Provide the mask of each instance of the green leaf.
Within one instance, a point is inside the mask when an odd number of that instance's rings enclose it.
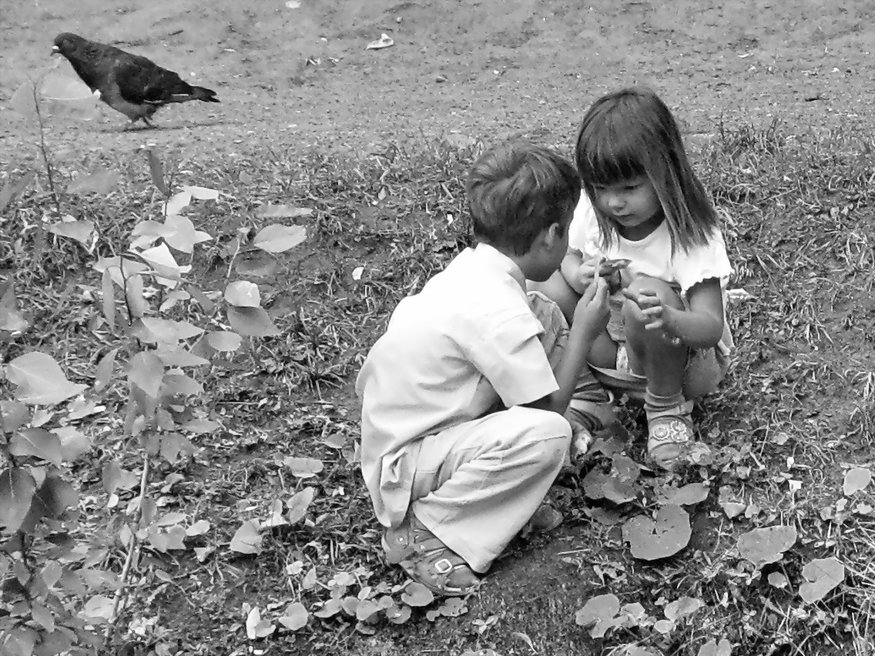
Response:
[[[238,333],[229,331],[214,331],[207,334],[206,338],[209,346],[217,351],[224,352],[232,352],[237,350],[242,344],[242,338]]]
[[[160,348],[153,351],[165,366],[170,367],[204,366],[209,364],[209,360],[178,347],[174,348]]]
[[[731,643],[723,637],[718,644],[716,640],[712,639],[701,646],[698,652],[697,656],[731,656]]]
[[[224,293],[224,300],[231,305],[239,307],[260,307],[261,300],[258,286],[248,281],[241,280],[229,283],[226,287]]]
[[[779,525],[765,528],[755,529],[738,537],[737,546],[741,557],[751,562],[757,567],[780,560],[786,550],[795,544],[797,537],[796,527]]]
[[[131,359],[128,366],[128,381],[153,399],[157,400],[164,373],[164,368],[159,358],[151,352],[146,351],[135,354]]]
[[[178,433],[167,433],[161,437],[161,441],[160,454],[168,463],[173,464],[176,462],[180,454],[190,456],[194,454],[195,450],[194,446],[189,439]]]
[[[148,309],[148,305],[144,296],[144,285],[142,275],[135,273],[128,276],[125,280],[124,290],[127,307],[131,317],[137,319],[143,317]]]
[[[211,526],[210,521],[201,519],[195,522],[185,530],[186,537],[196,537],[204,534],[208,532]]]
[[[301,243],[306,239],[306,228],[299,226],[285,226],[278,224],[272,224],[261,229],[256,235],[253,240],[253,245],[258,248],[266,252],[273,253],[279,253],[287,251]]]
[[[14,289],[12,284],[8,284],[0,296],[0,331],[4,331],[12,333],[22,332],[28,328],[29,323],[19,311],[17,300],[14,294]],[[4,286],[0,286],[1,291]]]
[[[247,616],[246,623],[246,627],[247,637],[251,640],[261,639],[269,636],[275,632],[275,626],[266,620],[262,619],[259,608],[256,607],[251,609]]]
[[[30,428],[19,431],[9,442],[9,453],[14,456],[33,456],[58,466],[63,463],[63,455],[60,440],[56,435],[42,428]]]
[[[104,316],[111,331],[114,332],[116,319],[113,279],[109,267],[103,271],[101,280],[102,310]]]
[[[705,605],[700,599],[683,596],[678,599],[667,604],[664,610],[664,614],[666,618],[672,621],[676,621],[685,617],[692,615]]]
[[[116,171],[100,168],[95,171],[86,175],[81,175],[74,179],[67,187],[66,192],[68,193],[85,194],[92,193],[100,195],[107,195],[117,186],[120,179],[120,174]]]
[[[0,474],[0,524],[10,532],[17,532],[21,527],[30,510],[36,488],[36,484],[30,473],[24,469],[16,467],[9,467]]]
[[[261,552],[263,538],[259,531],[258,525],[250,519],[242,523],[235,533],[230,543],[230,549],[238,553],[245,554],[256,554]]]
[[[12,175],[8,177],[6,182],[0,191],[0,214],[4,211],[12,200],[13,200],[20,194],[33,182],[36,177],[36,172],[29,170],[20,178],[16,182],[12,182]]]
[[[678,505],[665,505],[659,509],[654,519],[646,516],[637,516],[630,519],[624,524],[622,531],[624,540],[629,542],[633,557],[644,560],[655,560],[668,557],[677,553],[688,544],[691,536],[691,531],[688,514]]]
[[[176,281],[181,279],[181,275],[190,271],[191,265],[180,266],[176,261],[166,244],[163,243],[159,245],[136,254],[154,271],[157,276]]]
[[[177,214],[187,207],[190,203],[192,199],[191,193],[185,190],[183,190],[173,195],[164,203],[163,210],[164,215],[168,216]]]
[[[85,219],[80,221],[75,221],[61,222],[53,224],[48,227],[48,232],[60,236],[72,239],[78,242],[87,248],[89,247],[94,231],[94,223]]]
[[[158,318],[144,317],[140,320],[148,332],[140,338],[149,343],[161,343],[175,346],[181,341],[198,336],[203,333],[202,329],[186,321],[178,321]]]
[[[186,217],[179,215],[170,215],[165,218],[163,234],[162,235],[164,239],[170,247],[176,250],[190,254],[192,253],[196,244],[213,239],[209,234],[196,230],[191,220]]]
[[[240,308],[229,305],[226,309],[227,316],[232,328],[238,333],[244,336],[263,337],[275,336],[280,334],[280,332],[264,309],[259,307],[246,307]]]
[[[296,631],[306,626],[309,618],[309,614],[304,605],[299,602],[293,602],[288,606],[283,614],[278,620],[285,628],[291,631]]]
[[[191,194],[192,198],[200,200],[217,200],[220,195],[219,191],[214,189],[197,186],[185,185],[182,189]]]
[[[20,401],[29,404],[54,405],[82,392],[87,386],[69,382],[60,367],[52,357],[44,353],[38,352],[31,352],[16,358],[6,365],[6,375],[8,380],[18,387],[16,396]]]
[[[392,606],[384,610],[387,619],[390,623],[399,625],[408,621],[413,613],[410,606],[405,604],[400,606]]]
[[[122,474],[123,470],[117,460],[112,460],[105,463],[102,469],[102,484],[105,491],[109,494],[114,493],[122,479]]]
[[[113,611],[114,603],[112,599],[103,595],[95,595],[87,600],[83,608],[78,615],[90,623],[99,624],[109,623],[113,618]]]
[[[118,347],[109,351],[102,357],[97,366],[95,372],[95,379],[93,385],[94,392],[101,392],[108,386],[112,379],[112,374],[116,356],[119,350]]]
[[[4,400],[0,402],[0,427],[4,433],[11,433],[17,430],[31,419],[26,404],[16,401]]]
[[[52,471],[47,476],[34,495],[31,512],[37,511],[40,517],[47,517],[53,519],[59,519],[68,508],[74,506],[78,503],[78,493],[71,484],[61,478],[58,472]]]
[[[322,608],[314,612],[313,615],[320,618],[327,618],[332,617],[342,610],[342,600],[337,598],[331,598],[323,604]]]
[[[32,656],[38,637],[37,632],[30,628],[22,625],[18,625],[0,634],[0,653],[4,656]]]
[[[799,594],[806,603],[813,603],[818,601],[844,581],[845,575],[845,569],[843,564],[835,558],[816,559],[803,566],[802,575],[807,581],[799,586]]]
[[[666,487],[658,490],[658,496],[660,503],[677,505],[681,506],[686,505],[694,505],[702,502],[707,499],[709,492],[709,487],[701,483],[692,483],[679,488]]]

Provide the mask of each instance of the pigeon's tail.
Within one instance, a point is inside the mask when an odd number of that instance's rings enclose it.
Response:
[[[200,100],[206,102],[213,102],[217,103],[221,101],[216,96],[216,92],[208,88],[197,86],[192,86],[191,95],[192,99]]]

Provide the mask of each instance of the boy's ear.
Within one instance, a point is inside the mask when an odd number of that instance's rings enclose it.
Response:
[[[557,222],[549,225],[547,231],[547,238],[550,245],[563,239],[567,227],[562,224]]]

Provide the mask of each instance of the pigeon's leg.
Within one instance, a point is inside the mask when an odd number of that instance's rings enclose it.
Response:
[[[150,122],[149,118],[147,116],[143,116],[142,119],[145,124],[150,128],[155,128],[154,124]]]

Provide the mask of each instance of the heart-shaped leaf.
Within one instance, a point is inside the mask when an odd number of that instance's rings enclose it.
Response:
[[[633,557],[649,561],[668,557],[677,553],[688,544],[691,536],[691,531],[688,514],[678,505],[665,505],[659,509],[654,519],[644,516],[637,516],[630,519],[624,524],[622,531],[624,540],[629,542]]]
[[[291,631],[296,631],[306,626],[309,618],[309,614],[304,605],[299,602],[293,602],[288,606],[283,614],[278,620],[285,628]]]
[[[592,627],[589,634],[594,638],[602,638],[609,630],[615,626],[615,619],[620,609],[619,599],[614,594],[604,594],[589,599],[583,607],[575,613],[575,623],[584,628]]]
[[[94,232],[94,223],[85,219],[80,221],[61,222],[53,224],[48,227],[49,232],[56,235],[72,239],[82,244],[83,246],[88,247]]]
[[[237,350],[242,344],[242,338],[238,333],[230,331],[214,331],[207,334],[206,338],[208,345],[217,351],[226,352],[232,352]]]
[[[58,466],[63,463],[63,455],[60,440],[55,434],[41,428],[30,428],[18,432],[9,442],[9,453],[14,456],[33,456]]]
[[[723,638],[718,642],[714,639],[711,640],[702,645],[699,650],[697,656],[731,656],[731,644],[727,639]]]
[[[293,495],[287,502],[288,511],[286,516],[289,523],[293,525],[302,520],[303,520],[315,494],[315,488],[311,487],[307,487]]]
[[[423,607],[428,605],[434,601],[434,595],[430,590],[420,583],[416,582],[411,582],[404,590],[401,596],[402,601],[412,607]]]
[[[239,527],[232,538],[230,545],[230,550],[243,554],[256,554],[261,552],[263,536],[260,534],[258,525],[251,520],[247,520]]]
[[[796,543],[797,535],[795,527],[779,525],[765,528],[755,529],[740,536],[737,541],[737,547],[741,556],[752,563],[757,567],[780,560],[784,552]]]
[[[266,620],[262,619],[259,607],[254,607],[248,613],[246,621],[246,627],[247,637],[251,640],[261,639],[271,635],[275,630],[275,626]]]
[[[812,603],[821,600],[828,593],[844,581],[845,575],[845,569],[842,563],[833,557],[822,559],[816,559],[803,566],[802,574],[806,581],[799,586],[799,594],[805,602]]]
[[[202,535],[209,531],[211,525],[209,521],[204,519],[202,519],[195,522],[185,530],[186,537],[194,537]]]

